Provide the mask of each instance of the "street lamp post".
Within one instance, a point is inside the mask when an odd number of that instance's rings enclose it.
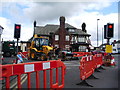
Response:
[[[98,20],[99,20],[101,19],[97,19],[97,48],[98,46]]]

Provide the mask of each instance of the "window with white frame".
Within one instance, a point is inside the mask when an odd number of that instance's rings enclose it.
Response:
[[[69,41],[70,40],[70,36],[68,35],[66,35],[66,41]]]
[[[55,35],[55,41],[58,41],[59,39],[59,35]]]
[[[83,37],[78,37],[78,42],[85,42],[85,38]]]

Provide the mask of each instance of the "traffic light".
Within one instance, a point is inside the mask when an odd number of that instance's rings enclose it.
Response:
[[[114,24],[112,23],[107,23],[106,36],[108,38],[112,38],[114,35]]]
[[[104,39],[107,39],[106,34],[107,25],[104,25]]]
[[[14,38],[18,38],[16,39],[20,38],[21,25],[19,24],[15,24],[14,31]]]

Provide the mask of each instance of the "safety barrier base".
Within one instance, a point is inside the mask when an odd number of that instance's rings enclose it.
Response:
[[[95,72],[102,72],[97,68],[96,67]]]
[[[88,76],[88,79],[100,79],[96,77],[92,74],[89,78]]]
[[[93,87],[93,86],[89,84],[86,80],[81,80],[83,81],[75,85],[79,85],[86,86]]]
[[[86,80],[81,80],[83,81],[75,85],[77,85],[88,86],[93,87],[93,86],[89,84]],[[92,75],[87,78],[88,79],[100,79],[96,77],[92,74]]]
[[[97,69],[107,70],[101,66]]]

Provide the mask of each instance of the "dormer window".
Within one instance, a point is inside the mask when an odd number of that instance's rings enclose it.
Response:
[[[67,31],[71,32],[75,32],[75,29],[70,29]]]

